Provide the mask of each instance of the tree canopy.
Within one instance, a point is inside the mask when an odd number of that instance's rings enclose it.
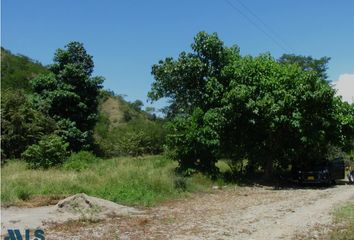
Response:
[[[212,103],[218,96],[216,90],[220,87],[227,85],[227,79],[223,80],[222,70],[227,66],[236,60],[239,56],[239,50],[237,46],[229,48],[225,47],[223,43],[216,34],[209,35],[201,31],[195,38],[195,42],[192,45],[193,53],[182,52],[176,61],[172,58],[168,58],[152,66],[152,73],[156,81],[152,84],[152,88],[148,95],[152,101],[165,97],[169,98],[171,103],[167,112],[172,116],[184,114],[191,114],[197,106],[203,109],[208,109]],[[217,83],[217,86],[212,85]],[[205,94],[207,91],[209,95]]]

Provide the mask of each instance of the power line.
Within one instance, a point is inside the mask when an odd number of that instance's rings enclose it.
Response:
[[[264,34],[280,48],[284,51],[286,52],[290,51],[278,41],[271,35],[262,28],[255,22],[245,14],[230,1],[229,0],[225,0],[232,8],[240,14],[255,27]]]
[[[259,21],[264,27],[265,28],[269,30],[273,35],[274,36],[279,39],[286,48],[291,50],[286,42],[281,38],[277,32],[276,32],[267,24],[259,17],[249,8],[240,0],[236,0],[243,8],[247,10],[250,14],[251,15]]]

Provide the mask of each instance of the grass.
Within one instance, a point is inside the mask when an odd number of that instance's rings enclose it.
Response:
[[[349,203],[336,209],[334,213],[335,223],[335,225],[331,232],[330,237],[331,240],[352,240],[354,237],[354,203]]]
[[[175,175],[174,171],[176,163],[162,156],[146,156],[137,158],[127,157],[114,158],[105,160],[101,159],[96,163],[91,165],[83,171],[67,170],[63,168],[54,168],[46,170],[35,170],[27,168],[25,162],[18,160],[11,160],[2,167],[1,198],[3,205],[13,205],[20,204],[34,198],[43,197],[48,197],[67,196],[78,193],[84,193],[119,203],[130,205],[150,206],[162,201],[173,198],[179,198],[191,192],[208,190],[214,184],[210,179],[198,174],[188,178],[181,177]]]

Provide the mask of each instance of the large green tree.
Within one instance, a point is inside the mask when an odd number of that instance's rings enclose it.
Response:
[[[93,129],[96,124],[99,89],[102,87],[103,77],[91,77],[94,66],[92,58],[86,51],[82,43],[76,42],[71,42],[63,49],[58,49],[55,54],[54,58],[54,62],[49,68],[51,72],[49,74],[41,75],[32,80],[32,86],[34,93],[37,106],[44,112],[57,121],[59,129],[57,133],[65,139],[70,145],[70,149],[75,151],[83,149],[88,149],[92,147],[92,142]]]
[[[284,64],[284,61],[277,61],[267,54],[256,57],[246,56],[240,56],[238,47],[227,48],[216,34],[209,34],[202,32],[195,37],[192,47],[193,53],[182,52],[177,60],[167,58],[152,67],[152,74],[156,78],[149,95],[153,101],[163,97],[170,98],[169,114],[172,118],[170,125],[170,133],[167,138],[168,145],[173,157],[178,160],[181,168],[196,168],[213,171],[215,161],[221,157],[226,157],[235,162],[248,158],[250,168],[262,168],[269,176],[275,167],[286,167],[290,164],[295,165],[308,165],[324,159],[329,144],[336,145],[342,145],[342,141],[345,131],[349,132],[350,127],[343,127],[348,111],[344,110],[338,110],[338,106],[346,107],[339,104],[334,96],[335,92],[325,79],[325,74],[322,70],[308,69],[298,64]],[[338,131],[343,128],[347,130]]]
[[[157,100],[163,97],[167,97],[171,102],[167,109],[167,116],[172,119],[169,126],[171,134],[166,138],[173,157],[178,160],[182,169],[192,168],[196,168],[203,171],[210,171],[214,170],[214,164],[220,148],[220,133],[222,125],[222,112],[220,108],[223,108],[222,98],[225,91],[228,87],[230,80],[224,75],[223,71],[240,57],[238,47],[234,46],[229,48],[218,38],[217,34],[209,34],[202,32],[196,35],[194,43],[191,45],[193,52],[190,53],[182,52],[177,60],[171,58],[167,58],[152,66],[152,74],[156,78],[149,93],[150,100]]]

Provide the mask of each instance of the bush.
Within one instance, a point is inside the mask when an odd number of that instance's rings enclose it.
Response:
[[[65,163],[64,162],[63,168],[67,170],[72,170],[81,171],[88,168],[90,164],[97,163],[99,159],[93,154],[91,152],[87,151],[79,151],[81,152],[71,154],[71,155]]]
[[[123,133],[122,134],[122,135],[118,141],[118,144],[121,154],[125,155],[136,156],[141,156],[147,150],[145,149],[148,144],[149,140],[145,134],[141,131],[128,131]]]
[[[96,141],[103,152],[103,155],[107,157],[118,156],[139,156],[145,154],[160,154],[163,150],[163,146],[165,142],[166,130],[165,130],[162,122],[152,121],[144,119],[140,119],[138,120],[133,120],[128,123],[122,124],[108,131],[108,129],[103,127],[103,123],[96,127]]]
[[[157,154],[163,152],[163,145],[165,141],[165,136],[166,132],[163,127],[162,123],[148,121],[144,120],[135,120],[124,126],[119,127],[114,130],[115,136],[118,136],[117,142],[117,146],[119,149],[120,154],[124,155],[137,156],[145,154]]]
[[[22,153],[22,158],[27,161],[31,168],[48,168],[57,165],[61,164],[67,159],[68,155],[67,146],[68,148],[68,143],[64,142],[62,138],[58,136],[53,134],[54,135],[49,135],[44,138],[37,143],[32,145],[27,148],[25,152]]]

